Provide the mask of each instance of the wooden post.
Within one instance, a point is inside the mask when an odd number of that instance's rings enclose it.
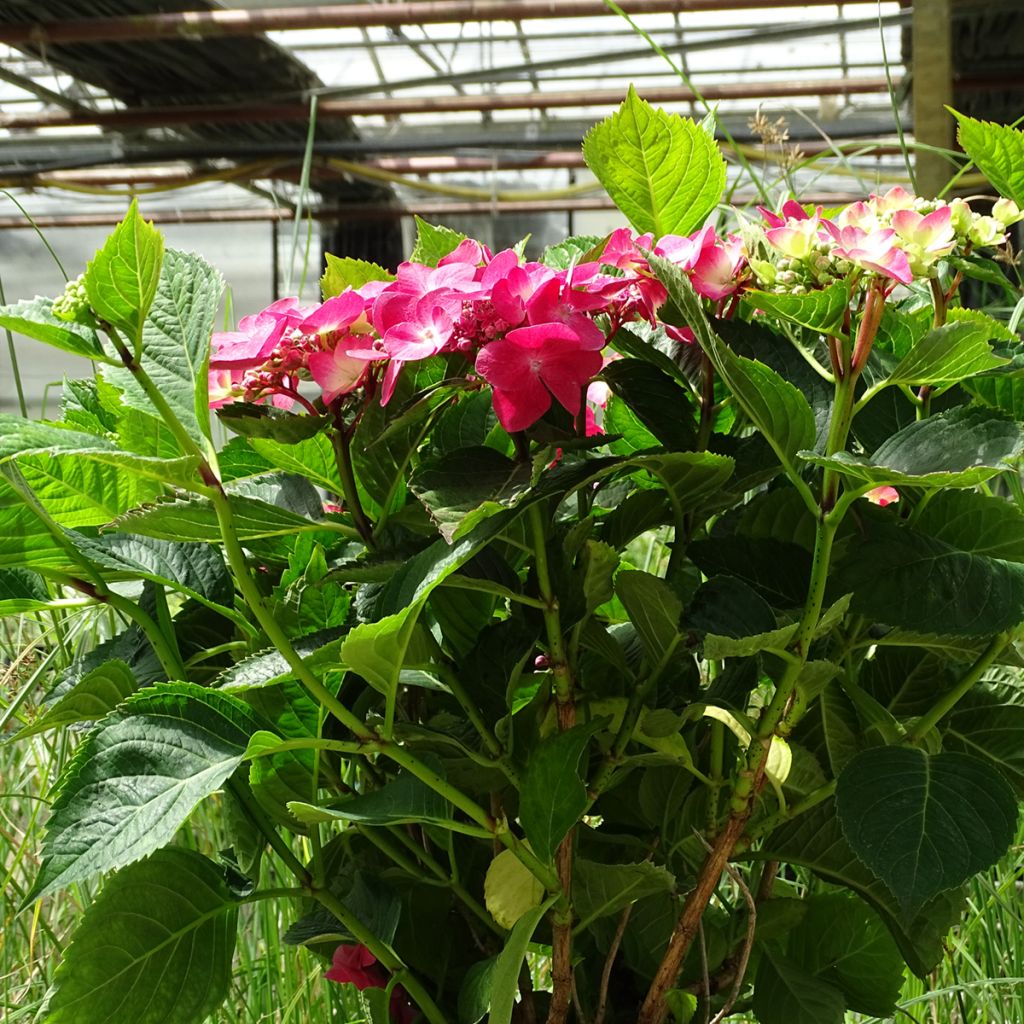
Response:
[[[912,78],[914,137],[917,142],[943,148],[952,148],[954,139],[954,119],[944,107],[953,103],[952,12],[953,0],[914,0],[912,26],[913,65]],[[937,195],[952,177],[953,169],[950,163],[940,155],[918,150],[915,159],[915,174],[918,194],[929,198]]]

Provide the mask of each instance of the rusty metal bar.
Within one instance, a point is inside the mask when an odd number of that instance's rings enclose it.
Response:
[[[218,124],[244,122],[308,121],[309,107],[304,103],[287,104],[156,107],[135,108],[80,114],[52,112],[0,116],[0,129],[15,129],[94,126],[112,129],[184,124]],[[316,111],[319,119],[377,115],[471,112],[525,109],[541,110],[570,107],[617,106],[623,99],[623,91],[618,89],[523,93],[346,100],[321,100]],[[745,82],[703,87],[702,94],[709,101],[887,93],[887,80],[880,76],[854,79],[821,79],[781,82]],[[644,89],[644,98],[653,103],[691,103],[696,97],[690,89],[676,86]]]
[[[360,204],[334,206],[308,211],[317,220],[401,218],[417,215],[442,219],[449,216],[545,213],[615,210],[614,203],[604,198],[592,199],[433,203],[416,204],[406,207]],[[250,209],[220,209],[173,211],[145,211],[146,219],[159,224],[278,222],[291,220],[292,211],[267,207]],[[0,217],[0,229],[100,227],[116,225],[124,215],[122,211],[82,214],[34,216],[32,224],[22,217]],[[807,202],[825,205],[841,205],[864,197],[858,194],[823,193],[804,197]],[[735,201],[740,204],[756,201],[757,196],[735,196]]]
[[[332,28],[394,27],[404,25],[548,19],[603,16],[610,12],[603,0],[417,0],[408,2],[274,8],[255,10],[209,10],[155,13],[149,15],[101,18],[47,23],[25,23],[0,26],[0,41],[15,46],[49,46],[88,42],[119,42],[167,39],[192,40],[228,36],[252,36],[266,32]],[[738,11],[776,7],[834,6],[836,0],[795,0],[791,3],[767,3],[763,0],[619,0],[619,6],[630,15],[711,11]],[[877,0],[843,0],[847,3],[873,3]]]

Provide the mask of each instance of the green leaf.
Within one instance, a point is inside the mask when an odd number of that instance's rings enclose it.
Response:
[[[116,529],[158,539],[220,543],[221,533],[215,509],[207,499],[196,498],[168,501],[127,512],[110,525]],[[291,536],[298,532],[309,530],[324,530],[328,524],[315,522],[289,510],[258,499],[237,495],[229,495],[238,538],[245,541],[268,537]]]
[[[136,690],[138,684],[130,668],[124,661],[115,658],[89,671],[41,715],[17,734],[19,739],[72,723],[97,721],[103,718]]]
[[[557,897],[556,893],[541,905],[527,912],[519,919],[507,938],[491,975],[490,1012],[487,1024],[511,1024],[513,1009],[519,994],[519,977],[529,944],[537,926],[549,907]]]
[[[44,859],[27,903],[57,889],[134,862],[169,842],[200,800],[217,790],[240,764],[250,734],[257,726],[250,710],[237,698],[190,683],[174,682],[151,687],[128,699],[92,733],[63,774],[43,845]]]
[[[574,265],[586,262],[599,257],[603,251],[608,236],[586,235],[582,236],[572,236],[559,243],[547,246],[542,253],[540,263],[557,270],[564,270]]]
[[[1024,515],[1017,506],[1006,499],[969,490],[950,490],[937,492],[919,511],[915,518],[915,529],[952,546],[971,553],[1014,562],[1024,562]]]
[[[226,690],[244,690],[275,685],[292,677],[293,673],[288,663],[275,648],[246,658],[225,671],[218,679],[216,685]],[[338,667],[340,646],[344,638],[342,631],[335,628],[315,632],[291,642],[293,647],[308,667],[314,671],[321,668]]]
[[[66,321],[55,316],[52,312],[52,299],[38,296],[32,299],[0,307],[0,327],[50,345],[67,352],[93,360],[104,362],[109,361],[93,328]]]
[[[96,314],[123,334],[128,345],[138,348],[142,338],[143,325],[157,291],[164,254],[164,238],[153,225],[143,220],[133,199],[125,218],[119,223],[90,263],[84,276],[84,283],[89,302]]]
[[[770,314],[824,334],[832,334],[840,330],[850,302],[849,285],[844,281],[837,281],[826,288],[801,295],[754,291],[744,293],[744,298],[757,308]]]
[[[484,880],[484,900],[485,906],[499,927],[510,930],[522,916],[543,902],[545,893],[544,886],[518,858],[512,850],[505,849],[498,853],[489,863]]]
[[[1007,364],[1008,360],[993,354],[990,343],[991,333],[984,325],[967,319],[948,323],[930,331],[903,357],[886,379],[885,384],[928,385],[951,384]]]
[[[210,342],[223,286],[221,275],[196,254],[167,250],[152,302],[141,328],[142,347],[139,362],[193,440],[204,449],[209,446],[210,428],[208,372]],[[154,407],[130,371],[122,367],[109,367],[103,371],[105,378],[120,389],[125,406],[153,415]]]
[[[497,957],[491,957],[473,964],[467,971],[460,987],[457,1006],[458,1024],[479,1024],[490,1008],[490,995],[493,984],[493,974],[497,964]]]
[[[1008,848],[1015,834],[1018,811],[1016,797],[1002,776],[985,762],[959,753],[928,754],[916,748],[889,747],[865,751],[850,760],[839,779],[836,794],[836,810],[845,836],[855,854],[890,888],[908,920],[938,894],[957,887],[978,872],[994,864]]]
[[[720,200],[726,179],[725,161],[715,142],[694,121],[650,107],[631,86],[618,112],[593,127],[582,142],[585,162],[638,233],[652,232],[656,238],[669,234],[686,235],[701,226]]]
[[[615,576],[615,589],[639,635],[650,663],[656,666],[679,642],[683,605],[670,586],[662,579],[645,572],[624,569]]]
[[[435,458],[424,460],[410,478],[409,487],[427,510],[442,535],[449,543],[472,528],[489,513],[514,504],[530,488],[531,468],[529,462],[515,461],[487,446],[476,446],[447,452]]]
[[[1024,435],[1019,424],[987,410],[958,408],[910,424],[882,444],[870,458],[842,452],[828,458],[806,451],[800,452],[801,458],[816,465],[830,468],[865,485],[942,488],[947,487],[973,487],[1007,468],[1008,464],[1019,457],[1024,446]]]
[[[403,667],[417,667],[430,663],[430,649],[422,638],[417,639],[417,622],[423,604],[417,604],[376,621],[358,625],[349,632],[341,646],[340,657],[344,665],[361,675],[369,684],[393,701],[397,689],[399,676]]]
[[[451,253],[467,236],[446,227],[430,224],[418,216],[414,217],[417,233],[417,238],[415,246],[409,258],[411,262],[421,263],[434,267],[438,265],[439,260]]]
[[[921,633],[961,636],[989,636],[1024,622],[1024,566],[964,551],[903,526],[873,522],[865,538],[837,564],[831,583],[835,593],[853,593],[851,608],[875,621]],[[878,573],[878,566],[885,566],[885,573]]]
[[[329,253],[324,253],[326,268],[320,280],[321,293],[324,300],[338,295],[349,289],[357,289],[370,281],[394,281],[394,275],[384,268],[374,263],[349,257],[341,258]]]
[[[196,482],[194,471],[199,460],[192,455],[171,460],[137,454],[123,450],[110,441],[92,434],[63,428],[57,424],[27,420],[0,413],[0,463],[32,455],[54,455],[67,454],[112,466],[161,482],[174,483],[186,487],[194,486]]]
[[[845,1001],[842,993],[837,987],[807,972],[786,957],[769,947],[764,950],[757,972],[754,987],[753,1007],[760,1024],[842,1024],[845,1011]]]
[[[979,402],[991,408],[1000,410],[1018,421],[1024,420],[1024,373],[1015,372],[996,373],[986,376],[976,377],[963,383],[964,389]]]
[[[293,803],[288,807],[301,821],[308,823],[344,820],[372,826],[383,826],[405,824],[432,824],[444,827],[453,822],[453,808],[442,796],[410,773],[403,771],[380,788],[336,803],[329,807],[318,807],[306,804]],[[431,768],[443,776],[443,768],[439,758],[425,758]]]
[[[1024,793],[1024,709],[1016,688],[990,685],[979,685],[972,689],[949,716],[943,735],[943,749],[965,753],[986,762],[1001,772],[1014,787],[1019,797]]]
[[[615,394],[625,402],[629,409],[656,438],[658,442],[673,451],[689,451],[696,446],[695,416],[690,394],[674,380],[655,365],[638,358],[627,358],[613,361],[603,369],[601,375]]]
[[[694,331],[697,339],[742,409],[773,448],[783,465],[788,466],[797,452],[813,446],[817,433],[814,411],[801,391],[763,363],[736,355],[714,332],[689,281],[677,266],[651,253],[649,260],[651,266]]]
[[[104,1024],[129,1020],[137,1024],[200,1024],[219,1007],[228,993],[237,926],[237,907],[218,867],[198,853],[170,846],[113,876],[87,909],[56,972],[41,1020],[45,1024]]]
[[[573,865],[573,901],[580,928],[586,928],[596,919],[613,914],[643,897],[673,891],[675,887],[675,878],[666,868],[646,861],[636,863],[610,864],[596,862],[577,857]]]
[[[136,505],[155,500],[165,491],[161,483],[150,477],[141,475],[129,468],[85,458],[69,453],[53,453],[46,455],[27,455],[18,457],[18,466],[25,481],[32,490],[40,504],[54,521],[65,527],[101,526]]]
[[[579,772],[580,761],[592,735],[605,725],[603,719],[577,726],[548,738],[531,752],[524,775],[520,801],[520,821],[535,853],[544,861],[551,861],[559,844],[587,807],[587,791]]]
[[[677,514],[689,512],[706,506],[721,490],[730,479],[734,471],[735,461],[729,457],[707,452],[673,452],[665,454],[639,455],[629,460],[625,465],[642,468],[657,478],[666,491]]]
[[[246,438],[269,438],[286,445],[296,443],[317,434],[324,429],[325,421],[323,417],[311,415],[300,415],[271,406],[241,402],[234,402],[216,410],[219,421],[231,431]]]
[[[51,596],[42,577],[28,570],[19,568],[0,570],[0,616],[16,615],[46,607],[51,603]]]
[[[862,901],[850,895],[838,893],[816,894],[806,901],[807,911],[790,936],[787,953],[805,970],[842,991],[848,1009],[883,1018],[891,1014],[904,984],[904,965],[898,948],[879,917]]]
[[[253,437],[249,442],[252,448],[273,466],[278,469],[305,477],[318,487],[323,487],[329,494],[338,495],[344,493],[338,472],[334,449],[330,438],[323,430],[309,437],[285,441],[280,439]]]
[[[1015,201],[1019,207],[1024,208],[1024,132],[1018,129],[972,118],[953,111],[959,123],[958,138],[960,145],[1000,194]]]
[[[209,605],[222,606],[231,604],[234,590],[220,551],[206,544],[165,541],[125,534],[119,534],[91,537],[72,531],[67,531],[77,550],[103,568],[134,578],[147,579],[185,594]]]

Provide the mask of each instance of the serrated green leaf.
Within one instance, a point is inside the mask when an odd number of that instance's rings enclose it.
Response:
[[[37,296],[35,298],[0,307],[0,327],[47,344],[67,352],[93,360],[104,362],[108,361],[95,330],[91,328],[60,319],[52,313],[53,301],[48,298]]]
[[[587,806],[586,787],[580,775],[579,764],[591,736],[603,726],[602,720],[579,725],[546,739],[531,752],[523,779],[520,801],[520,821],[535,853],[543,860],[551,861],[559,844]]]
[[[947,720],[943,735],[943,749],[969,754],[992,765],[1014,786],[1019,798],[1024,792],[1024,707],[1015,688],[992,685],[978,685],[959,703]]]
[[[890,373],[886,380],[886,384],[931,385],[954,383],[1007,364],[1008,360],[992,353],[990,342],[992,334],[984,325],[970,320],[954,320],[930,331],[910,349]]]
[[[602,371],[601,375],[615,394],[625,402],[629,409],[656,438],[657,442],[674,451],[690,451],[696,446],[696,428],[695,411],[690,394],[668,375],[656,366],[639,358],[626,358],[611,362]]]
[[[422,666],[430,662],[430,648],[422,638],[417,641],[417,625],[422,603],[376,621],[361,624],[350,630],[341,646],[340,655],[343,664],[359,674],[372,686],[387,697],[393,701],[402,668]]]
[[[209,605],[222,606],[231,604],[233,591],[231,580],[219,550],[205,544],[164,541],[127,534],[117,534],[92,537],[72,531],[67,532],[77,549],[102,568],[134,578],[147,579],[185,594]]]
[[[908,921],[938,894],[953,889],[997,861],[1008,848],[1015,834],[1018,812],[1016,797],[1002,776],[988,764],[970,756],[948,752],[930,755],[916,748],[888,747],[866,751],[851,759],[839,778],[836,793],[836,810],[846,839],[854,853],[890,888]]]
[[[210,428],[208,370],[210,342],[223,286],[221,275],[197,255],[171,249],[166,252],[148,312],[141,326],[140,364],[193,440],[204,449],[209,446]],[[109,367],[103,371],[103,376],[121,391],[125,405],[151,415],[155,413],[152,403],[130,371],[122,367]]]
[[[255,718],[242,701],[191,683],[173,682],[137,692],[99,725],[66,770],[48,823],[41,867],[26,903],[74,882],[130,864],[168,843],[199,801],[218,789],[241,762],[250,733],[257,727]]]
[[[88,672],[37,718],[16,735],[19,739],[55,728],[59,728],[72,723],[97,721],[103,718],[136,690],[138,684],[129,666],[123,661],[116,659],[104,663]]]
[[[652,665],[657,665],[679,642],[683,605],[673,590],[665,581],[646,572],[624,569],[615,576],[615,589],[642,641],[648,658]]]
[[[310,437],[288,441],[259,437],[252,437],[249,442],[253,449],[276,468],[286,472],[301,475],[334,496],[343,493],[334,450],[330,437],[325,432],[319,432]]]
[[[349,289],[357,289],[371,281],[394,281],[394,275],[384,268],[372,262],[348,257],[341,258],[329,253],[324,253],[326,268],[320,280],[321,293],[324,300],[338,295]]]
[[[997,474],[1019,457],[1024,446],[1024,434],[1019,424],[987,410],[958,408],[911,424],[884,442],[870,458],[842,451],[828,458],[808,451],[799,452],[801,459],[834,470],[863,484],[937,488],[952,487],[972,487]]]
[[[322,417],[311,415],[300,415],[270,406],[253,403],[234,402],[216,410],[218,420],[230,430],[245,438],[269,438],[285,445],[296,443],[306,439],[323,430],[325,422]]]
[[[609,195],[638,232],[652,232],[656,238],[668,234],[686,235],[701,226],[721,198],[726,178],[725,161],[714,140],[693,121],[652,107],[638,96],[631,85],[626,98],[617,113],[590,129],[583,142],[584,159]]]
[[[587,255],[600,246],[603,252],[603,244],[607,240],[605,236],[587,235],[581,236],[572,236],[559,243],[547,246],[542,253],[540,262],[547,266],[557,270],[564,270],[574,265],[587,261]]]
[[[86,911],[57,970],[40,1020],[45,1024],[105,1024],[130,1020],[137,1024],[200,1024],[219,1007],[228,993],[237,926],[237,906],[224,880],[221,869],[196,852],[170,846],[113,876]]]
[[[14,569],[0,569],[0,616],[20,614],[45,607],[51,603],[51,596],[42,577],[26,569],[16,568]]]
[[[83,279],[89,302],[95,313],[122,333],[127,344],[138,347],[142,339],[143,325],[156,294],[164,256],[164,243],[162,235],[152,224],[144,221],[139,212],[137,202],[133,199],[125,218],[120,222],[88,265]]]
[[[873,524],[868,534],[849,555],[838,561],[832,584],[838,592],[853,594],[851,605],[854,611],[886,624],[921,633],[961,636],[990,636],[1024,622],[1024,566],[964,551],[904,526]],[[878,573],[878,565],[887,567],[884,574]]]
[[[293,671],[283,656],[275,649],[249,656],[228,669],[217,678],[216,685],[226,690],[246,690],[279,684],[292,677]],[[340,666],[339,651],[344,638],[343,631],[335,628],[316,632],[292,641],[293,648],[312,671]]]
[[[806,901],[807,911],[790,935],[787,954],[809,973],[842,991],[847,1009],[884,1018],[891,1014],[904,984],[904,965],[897,946],[881,920],[865,903],[851,895],[836,893],[814,895]]]
[[[580,928],[588,927],[594,920],[613,914],[641,898],[655,894],[672,892],[675,887],[675,878],[665,867],[646,861],[635,863],[613,864],[600,863],[577,857],[573,865],[573,901]]]
[[[1015,562],[1024,562],[1024,514],[1011,502],[1003,498],[968,490],[949,490],[936,493],[919,511],[915,518],[915,529],[961,550]]]
[[[950,928],[958,921],[965,905],[963,891],[953,891],[937,896],[909,921],[905,921],[895,898],[889,890],[851,850],[844,837],[835,813],[834,800],[829,799],[767,836],[758,854],[759,859],[778,860],[808,868],[829,882],[847,887],[869,903],[881,917],[895,939],[908,966],[919,978],[927,975],[943,958],[945,940]]]
[[[958,138],[960,145],[1000,194],[1014,200],[1020,208],[1024,208],[1024,132],[1018,129],[972,118],[953,111],[959,123]]]
[[[414,219],[417,231],[417,240],[409,260],[434,267],[438,265],[439,260],[451,253],[467,236],[446,227],[428,223],[417,215]]]
[[[849,285],[844,281],[837,281],[826,288],[801,295],[754,291],[744,293],[744,297],[757,308],[778,317],[824,334],[832,334],[841,329],[850,301]]]
[[[842,1024],[845,1011],[845,1001],[842,992],[835,986],[815,976],[769,946],[764,952],[756,974],[753,1005],[758,1020],[764,1024]]]

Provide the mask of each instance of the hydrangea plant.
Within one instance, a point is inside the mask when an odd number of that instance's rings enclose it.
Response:
[[[708,225],[725,185],[725,163],[705,126],[653,109],[634,94],[584,141],[586,160],[631,224],[604,238],[571,238],[530,261],[522,245],[501,252],[421,220],[415,252],[396,270],[329,256],[319,305],[286,298],[215,333],[221,277],[198,256],[170,250],[134,206],[84,272],[57,301],[39,298],[0,308],[0,325],[95,361],[95,378],[67,381],[57,422],[0,417],[0,613],[23,614],[76,600],[112,612],[110,634],[61,673],[20,735],[87,729],[53,796],[41,866],[25,906],[105,875],[66,950],[43,1016],[44,1024],[198,1024],[225,999],[238,923],[255,901],[282,901],[295,956],[333,981],[357,987],[373,1022],[649,1024],[751,1013],[764,1024],[840,1024],[847,1010],[884,1017],[895,1005],[906,969],[926,977],[965,906],[963,884],[1008,849],[1024,787],[1024,715],[1018,643],[1024,618],[1024,402],[1016,327],[959,301],[965,275],[1016,292],[997,262],[1024,201],[1023,133],[962,118],[961,141],[1005,196],[983,215],[961,200],[924,201],[898,187],[838,210],[809,209],[790,197],[779,209],[723,210],[724,231]],[[201,802],[221,821],[224,850],[203,848],[188,823]],[[236,436],[219,447],[209,410]]]

